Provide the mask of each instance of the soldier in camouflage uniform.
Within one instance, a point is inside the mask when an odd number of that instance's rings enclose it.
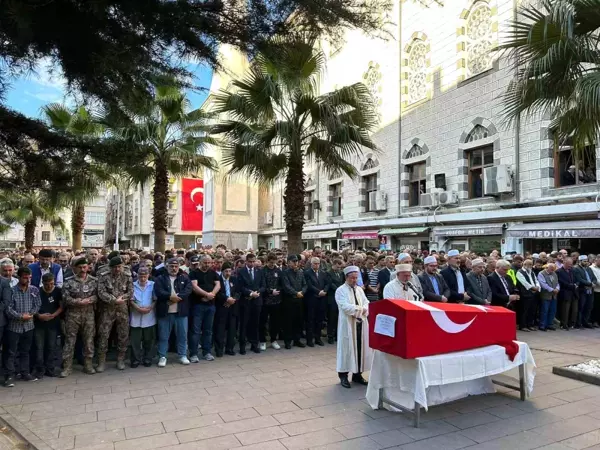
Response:
[[[106,355],[108,348],[108,341],[112,327],[116,322],[118,344],[117,369],[124,370],[126,366],[124,362],[128,344],[129,332],[129,322],[128,305],[133,296],[133,283],[131,275],[124,272],[122,259],[117,256],[109,260],[109,271],[101,274],[98,280],[98,308],[99,312],[98,335],[98,365],[95,370],[102,373],[105,369]]]
[[[71,374],[74,348],[78,334],[81,330],[84,350],[84,373],[95,374],[92,362],[94,347],[95,326],[94,321],[94,306],[97,300],[97,279],[88,274],[88,262],[84,257],[73,262],[74,277],[66,280],[63,286],[63,299],[65,311],[65,342],[63,350],[63,370],[60,375],[63,379]]]

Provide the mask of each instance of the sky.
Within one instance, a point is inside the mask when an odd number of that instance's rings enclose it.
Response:
[[[42,61],[34,73],[12,80],[10,88],[6,94],[6,104],[13,109],[33,118],[41,118],[41,109],[44,105],[56,102],[69,104],[69,99],[65,97],[65,85],[60,73],[56,73],[48,61]],[[209,89],[212,75],[211,70],[199,64],[192,63],[187,65],[188,70],[194,74],[196,86]],[[208,91],[189,91],[188,95],[194,109],[199,107],[207,96]]]

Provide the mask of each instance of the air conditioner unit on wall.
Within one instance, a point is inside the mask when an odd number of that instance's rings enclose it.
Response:
[[[434,203],[436,199],[436,195],[432,193],[422,193],[424,194],[420,194],[419,205],[419,206],[424,207],[431,207],[436,205]]]
[[[505,193],[509,193],[513,192],[513,180],[511,171],[508,165],[500,165],[489,167],[483,169],[483,186],[484,196],[496,196]]]
[[[387,193],[381,191],[371,192],[370,203],[372,197],[374,201],[375,202],[371,203],[373,206],[372,210],[377,211],[386,211],[387,209]]]
[[[438,202],[436,202],[440,205],[449,205],[458,204],[458,196],[456,192],[454,191],[444,191],[437,194],[437,198]]]
[[[264,217],[264,224],[267,225],[272,225],[273,223],[273,217],[271,212],[265,212]]]

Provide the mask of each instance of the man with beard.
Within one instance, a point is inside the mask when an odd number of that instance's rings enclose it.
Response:
[[[467,303],[471,298],[467,291],[469,281],[466,277],[466,274],[460,268],[460,264],[459,260],[460,254],[458,250],[450,250],[447,255],[447,261],[448,267],[440,272],[444,278],[450,290],[449,302],[456,303]]]
[[[578,316],[576,326],[578,328],[593,328],[590,322],[590,318],[593,305],[593,286],[595,285],[596,281],[595,275],[589,266],[588,256],[584,255],[580,255],[578,258],[578,264],[574,267],[573,272],[578,288]]]
[[[437,259],[433,256],[429,256],[425,258],[424,263],[425,270],[419,277],[423,291],[424,301],[441,302],[447,302],[450,291],[443,277],[437,273],[438,265]]]
[[[266,350],[266,329],[268,324],[271,343],[271,347],[276,350],[280,350],[280,346],[277,341],[278,335],[281,334],[281,305],[282,275],[281,271],[276,265],[277,257],[273,252],[267,255],[267,263],[263,270],[266,286],[263,305],[261,312],[259,327],[260,348],[261,352]]]

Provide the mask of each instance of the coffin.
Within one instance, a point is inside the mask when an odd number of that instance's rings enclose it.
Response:
[[[516,320],[514,312],[502,307],[430,302],[418,302],[402,300],[381,300],[369,304],[369,342],[371,348],[407,359],[466,350],[479,347],[510,342],[516,339]]]

